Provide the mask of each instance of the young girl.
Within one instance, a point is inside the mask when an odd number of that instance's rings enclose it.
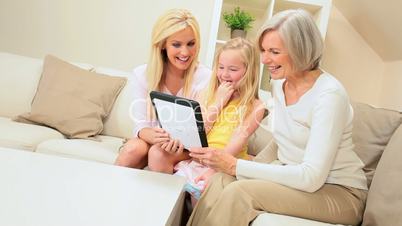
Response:
[[[237,38],[229,41],[219,49],[216,55],[213,73],[208,89],[203,94],[200,101],[203,107],[203,117],[209,146],[225,151],[238,158],[247,159],[247,145],[248,137],[255,131],[263,117],[265,109],[262,102],[258,98],[259,64],[259,55],[256,49],[252,43],[242,38]],[[203,189],[203,185],[215,171],[204,166],[200,163],[193,160],[179,162],[175,168],[177,170],[176,174],[186,176],[190,185],[196,186],[199,190]],[[155,163],[167,165],[167,162],[160,158]],[[150,164],[157,158],[153,159],[149,159]],[[171,166],[172,170],[166,173],[173,173],[173,166]]]
[[[141,65],[134,69],[133,86],[134,102],[132,103],[133,111],[133,116],[135,123],[133,138],[127,141],[122,148],[115,163],[117,165],[136,168],[142,168],[147,165],[148,153],[151,146],[156,144],[163,147],[164,152],[177,153],[173,155],[179,159],[184,159],[188,158],[188,154],[182,152],[182,146],[179,141],[171,140],[166,132],[162,129],[157,127],[157,122],[153,113],[149,98],[149,92],[155,90],[178,96],[194,99],[198,92],[207,86],[211,73],[210,69],[198,64],[198,56],[200,45],[199,27],[195,18],[189,11],[182,9],[173,9],[168,11],[157,20],[154,26],[152,34],[150,58],[147,65]],[[176,145],[169,145],[172,143]]]

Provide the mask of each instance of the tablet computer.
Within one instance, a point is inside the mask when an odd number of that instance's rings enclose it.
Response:
[[[151,101],[154,107],[157,118],[161,127],[170,134],[171,138],[180,140],[186,150],[193,147],[208,147],[207,139],[204,126],[200,104],[196,101],[155,91],[151,91],[150,94]]]

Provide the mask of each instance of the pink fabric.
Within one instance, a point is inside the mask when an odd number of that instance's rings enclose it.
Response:
[[[204,189],[205,184],[204,180],[197,183],[195,183],[195,179],[199,176],[206,172],[209,168],[195,161],[191,160],[184,160],[175,165],[174,170],[177,171],[173,174],[176,175],[182,176],[186,178],[186,182],[199,189],[200,191]]]

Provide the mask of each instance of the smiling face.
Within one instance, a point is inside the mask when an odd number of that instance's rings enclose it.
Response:
[[[225,82],[229,82],[233,84],[234,88],[237,89],[238,87],[238,81],[244,76],[246,69],[246,68],[243,61],[241,56],[239,50],[235,50],[229,49],[221,52],[218,61],[217,76],[219,83]]]
[[[265,33],[261,42],[261,57],[262,63],[268,66],[268,70],[270,71],[272,79],[282,79],[289,75],[292,71],[292,63],[288,53],[278,32],[274,30],[269,32]]]
[[[185,71],[190,65],[193,60],[196,53],[196,39],[193,31],[191,27],[188,27],[168,37],[166,41],[165,47],[168,59],[168,66],[173,69],[181,71]]]

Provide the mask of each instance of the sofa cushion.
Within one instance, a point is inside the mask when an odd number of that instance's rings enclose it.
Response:
[[[134,123],[130,116],[130,108],[133,98],[131,86],[132,81],[130,78],[132,73],[124,72],[108,68],[96,68],[95,70],[97,73],[114,76],[124,77],[128,79],[127,83],[122,90],[118,96],[116,100],[112,110],[109,115],[106,119],[104,123],[104,129],[101,134],[111,136],[128,138],[132,137]]]
[[[2,52],[0,52],[0,82],[1,86],[0,93],[0,106],[8,106],[6,107],[0,108],[0,116],[11,118],[22,113],[30,111],[32,100],[35,94],[41,75],[43,63],[43,60]],[[87,70],[93,69],[92,65],[80,63],[72,63],[84,69]]]
[[[0,147],[6,147],[25,150],[34,151],[39,143],[49,139],[59,139],[63,138],[63,135],[57,131],[53,129],[46,127],[15,122],[8,118],[0,117]]]
[[[273,137],[268,127],[268,117],[265,117],[261,122],[259,126],[253,134],[249,137],[248,142],[248,154],[255,156],[264,150],[268,148],[269,148],[271,142],[273,142]]]
[[[99,134],[103,129],[103,120],[111,111],[114,101],[126,82],[126,78],[113,77],[90,72],[77,67],[52,56],[46,56],[44,63],[42,76],[31,107],[31,112],[19,116],[16,121],[33,122],[49,126],[58,130],[69,138],[87,138]]]
[[[37,146],[36,152],[49,154],[66,157],[100,162],[104,163],[113,164],[118,154],[119,147],[123,144],[123,139],[109,136],[96,136],[97,141],[84,139],[58,139],[48,140],[41,143]]]
[[[399,127],[390,140],[378,164],[367,199],[366,208],[363,219],[363,226],[391,226],[402,225],[402,215],[400,214],[402,207],[402,196],[401,192],[402,184],[401,176],[402,168],[402,126]]]
[[[353,131],[352,130],[353,141],[355,145],[355,151],[365,165],[364,169],[367,179],[368,185],[369,187],[373,176],[379,160],[392,135],[402,122],[402,117],[401,113],[395,111],[383,109],[375,108],[366,104],[358,103],[353,103],[354,112]]]
[[[1,86],[0,91],[0,110],[0,116],[12,118],[17,115],[30,110],[31,103],[37,87],[42,69],[42,60],[1,52],[0,53],[0,82]]]

